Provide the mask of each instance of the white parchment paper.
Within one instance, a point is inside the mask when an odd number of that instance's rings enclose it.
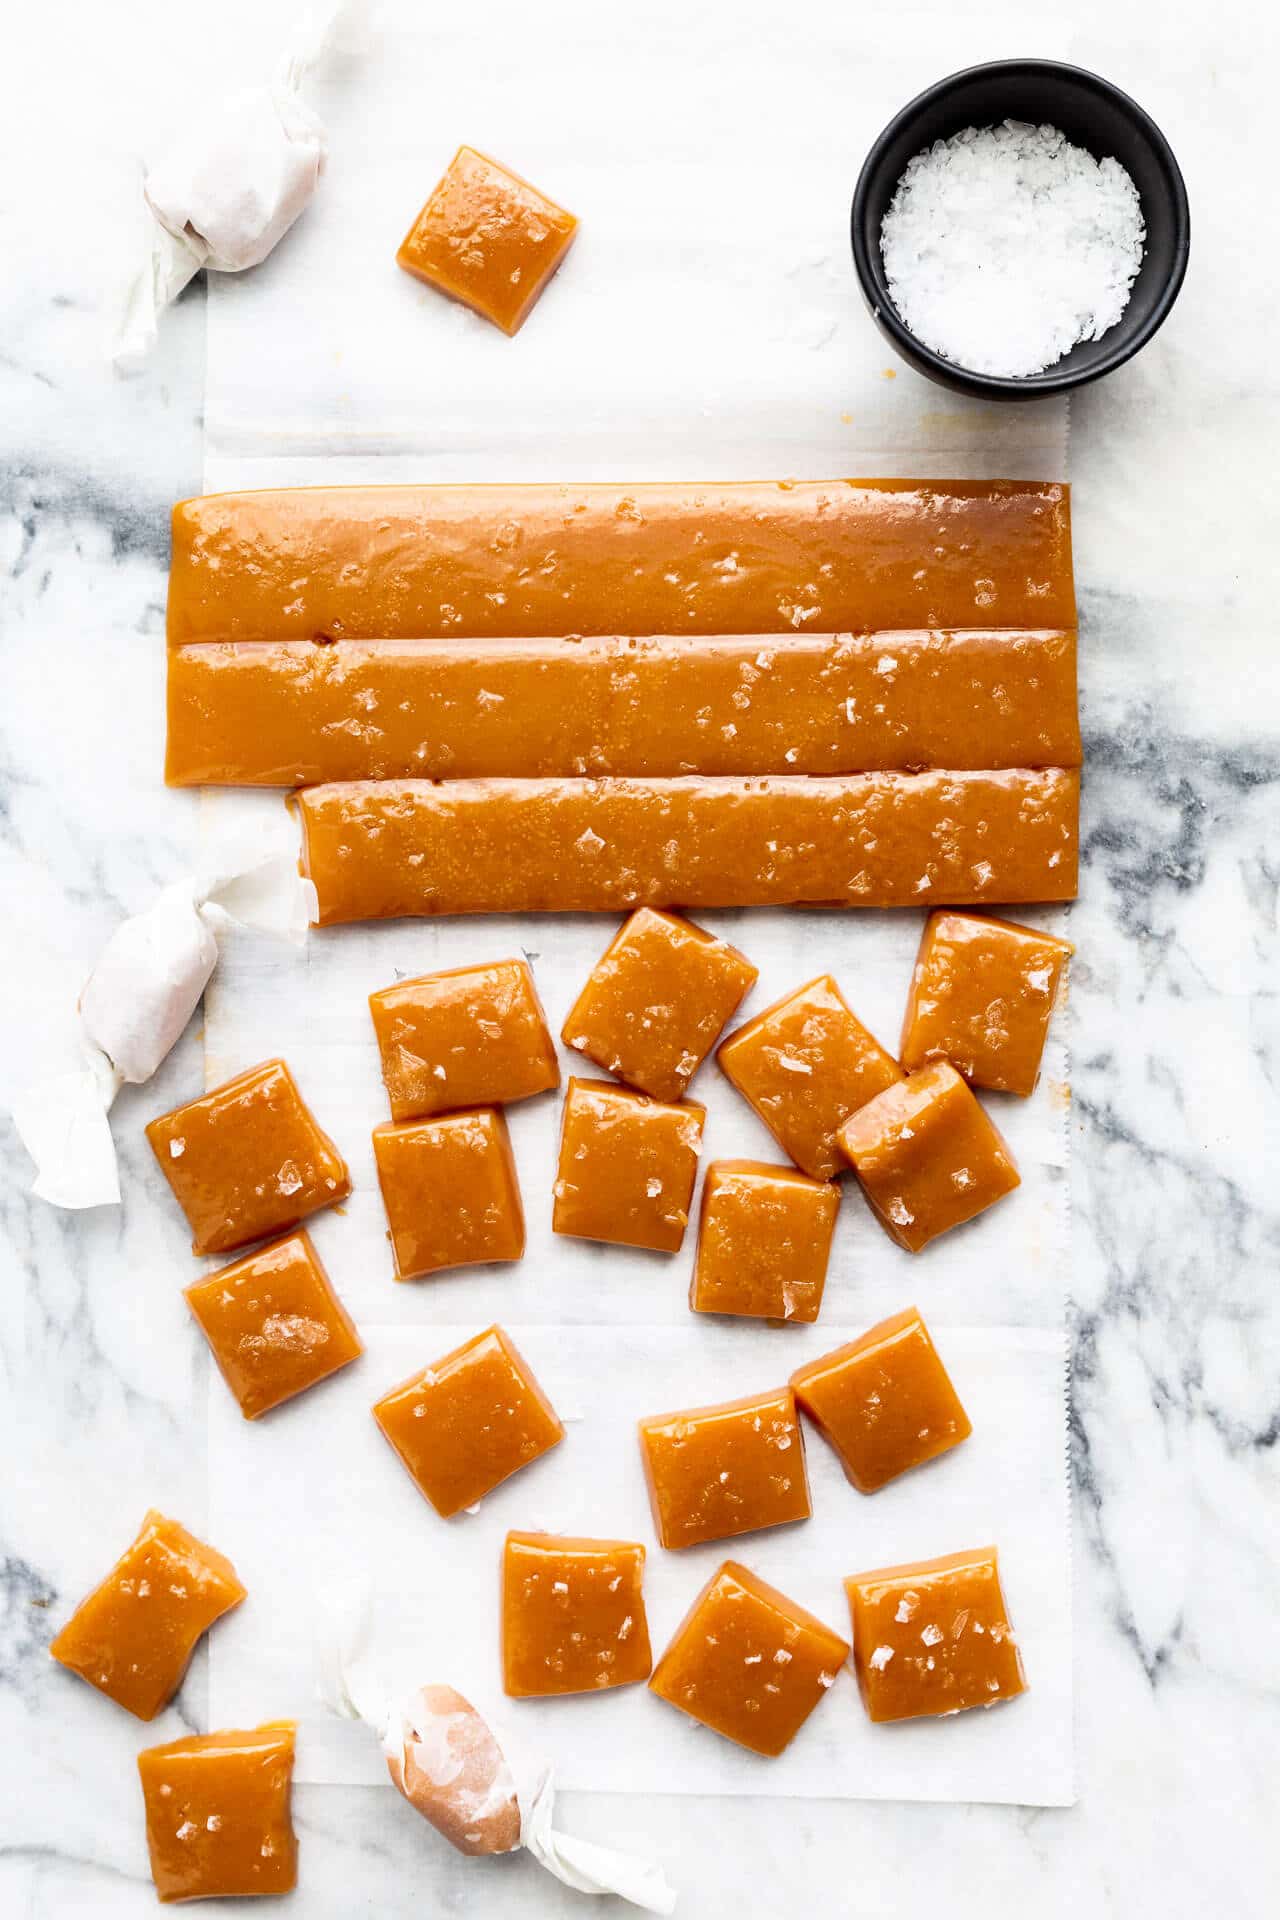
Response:
[[[287,1712],[300,1717],[299,1778],[340,1782],[382,1778],[357,1731],[323,1719],[311,1696],[311,1648],[329,1575],[360,1568],[376,1582],[388,1683],[497,1677],[498,1551],[506,1528],[546,1526],[645,1539],[655,1653],[713,1566],[733,1553],[845,1632],[844,1574],[995,1539],[1032,1690],[1005,1710],[877,1730],[866,1722],[847,1673],[781,1760],[754,1761],[639,1690],[511,1707],[551,1751],[562,1786],[600,1789],[1065,1803],[1073,1799],[1069,1539],[1062,1321],[1068,1262],[1067,1075],[1061,1016],[1035,1099],[990,1101],[1024,1174],[1018,1194],[914,1260],[889,1244],[850,1185],[837,1231],[822,1321],[784,1330],[689,1315],[686,1297],[694,1234],[673,1258],[556,1239],[549,1225],[560,1104],[549,1095],[509,1110],[530,1235],[522,1263],[395,1285],[368,1135],[387,1114],[364,995],[396,977],[526,952],[556,1031],[616,921],[534,916],[337,928],[312,937],[303,959],[232,940],[207,1000],[206,1083],[279,1051],[351,1163],[356,1190],[344,1209],[309,1224],[369,1349],[356,1366],[261,1423],[244,1424],[216,1376],[210,1385],[211,1536],[234,1557],[252,1597],[210,1637],[212,1722]],[[950,68],[1028,48],[1013,15],[922,16],[878,1],[855,10],[657,3],[631,16],[550,0],[531,11],[496,4],[437,19],[401,0],[378,9],[359,73],[321,69],[313,94],[332,134],[325,189],[267,264],[210,290],[206,484],[210,489],[350,480],[656,479],[899,474],[1062,477],[1067,467],[1065,406],[986,408],[928,386],[895,362],[860,307],[848,254],[848,200],[867,143],[904,100]],[[925,1312],[976,1426],[970,1443],[869,1500],[853,1492],[816,1436],[808,1446],[815,1515],[806,1525],[673,1556],[654,1542],[634,1435],[636,1417],[773,1385],[797,1365],[913,1300]],[[496,1318],[514,1333],[569,1426],[567,1442],[456,1523],[437,1519],[382,1441],[367,1409],[386,1388]],[[393,250],[460,139],[487,148],[580,214],[583,232],[561,273],[515,343],[396,271]],[[922,916],[794,913],[704,915],[762,970],[743,1017],[820,971],[833,971],[861,1019],[894,1048]],[[711,1065],[691,1090],[709,1111],[703,1159],[779,1154],[750,1111]],[[208,792],[199,799],[210,833],[254,828],[267,851],[292,839],[278,796]],[[1032,917],[1062,932],[1063,913]]]

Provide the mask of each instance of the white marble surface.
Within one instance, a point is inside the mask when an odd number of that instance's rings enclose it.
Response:
[[[802,1908],[896,1920],[949,1915],[1265,1915],[1274,1911],[1280,1710],[1273,1620],[1280,1564],[1280,1296],[1276,1295],[1277,817],[1280,748],[1274,639],[1276,378],[1271,73],[1279,50],[1271,10],[1233,0],[1209,10],[1088,0],[1070,9],[1071,52],[1137,93],[1166,128],[1189,176],[1194,263],[1174,319],[1139,362],[1074,403],[1071,438],[1088,751],[1082,899],[1075,915],[1074,1418],[1079,1806],[1049,1813],[983,1806],[573,1799],[579,1829],[660,1854],[697,1920]],[[226,74],[241,22],[288,15],[274,0],[224,5],[212,23],[152,0],[105,9],[51,0],[13,22],[6,51],[0,297],[0,873],[6,912],[0,955],[0,1100],[41,1061],[103,935],[190,860],[196,802],[161,789],[161,642],[168,503],[199,485],[203,298],[187,298],[145,378],[117,384],[102,370],[101,345],[135,151],[182,117],[183,89],[157,90],[156,73]],[[185,1236],[144,1161],[141,1120],[191,1087],[200,1071],[194,1031],[150,1091],[119,1106],[126,1206],[72,1219],[27,1198],[28,1165],[4,1131],[0,1235],[0,1912],[22,1916],[135,1916],[152,1910],[132,1766],[138,1729],[47,1661],[50,1628],[119,1546],[122,1519],[154,1501],[201,1522],[205,1363],[177,1293],[189,1265]],[[389,1792],[309,1788],[297,1795],[304,1878],[290,1911],[315,1916],[584,1912],[523,1861],[480,1866],[446,1854]],[[1062,46],[1062,13],[1033,5],[1008,53]],[[156,1736],[202,1722],[200,1664]],[[786,13],[790,41],[823,44],[823,9],[803,2]],[[919,83],[935,77],[922,35]]]

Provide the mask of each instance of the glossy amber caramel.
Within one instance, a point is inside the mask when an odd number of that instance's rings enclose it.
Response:
[[[644,1546],[637,1543],[514,1531],[507,1535],[503,1556],[502,1613],[503,1685],[508,1696],[523,1697],[589,1692],[647,1680],[653,1662],[643,1595]]]
[[[410,274],[469,306],[510,335],[517,333],[571,244],[578,226],[576,218],[521,178],[482,153],[463,144],[422,209],[397,253],[397,263]]]
[[[302,826],[301,867],[317,889],[317,924],[462,913],[627,910],[638,906],[698,908],[793,904],[878,907],[1066,900],[1076,892],[1079,775],[1073,770],[1051,768],[981,772],[883,773],[827,778],[512,781],[496,779],[340,783],[303,789],[294,801]]]
[[[900,768],[984,768],[1079,765],[1081,755],[1076,693],[1076,635],[1070,631],[962,630],[865,634],[688,635],[631,637],[199,642],[169,649],[166,778],[173,785],[220,784],[284,787],[373,778],[844,774]]]
[[[506,959],[495,963],[459,968],[399,982],[368,997],[393,1119],[398,1122],[461,1108],[508,1104],[560,1085],[559,1065],[528,962]]]
[[[946,911],[929,916],[915,965],[902,1034],[902,1064],[911,1071],[936,1059],[947,1059],[971,1085],[1027,1096],[1034,1092],[1050,1020],[1073,947],[1065,940],[991,917]]]
[[[834,1449],[851,1484],[863,1493],[871,1493],[906,1471],[954,1447],[968,1437],[973,1429],[918,1310],[912,1307],[886,1319],[855,1340],[802,1367],[790,1377],[798,1403]]]
[[[570,1236],[670,1252],[680,1248],[688,1221],[705,1117],[704,1109],[691,1103],[663,1104],[606,1083],[569,1078],[564,1106],[553,1212],[553,1231]]]
[[[149,1122],[145,1131],[159,1164],[193,1230],[193,1252],[202,1255],[229,1251],[293,1226],[316,1211],[342,1199],[351,1191],[347,1167],[331,1140],[317,1126],[284,1060],[274,1059],[247,1070],[212,1091]]]
[[[246,1596],[230,1560],[157,1511],[150,1510],[133,1542],[100,1584],[82,1602],[49,1646],[52,1657],[142,1720],[152,1719],[179,1689],[197,1641],[217,1619]]]
[[[563,1439],[564,1429],[521,1354],[502,1329],[494,1325],[390,1391],[372,1409],[383,1433],[426,1498],[444,1518],[476,1503],[503,1481]]]
[[[842,1166],[835,1136],[846,1117],[903,1076],[898,1065],[851,1012],[832,976],[817,977],[759,1014],[727,1038],[717,1053],[718,1064],[798,1166],[814,1179],[829,1180]]]
[[[840,1204],[840,1191],[833,1183],[814,1180],[790,1168],[743,1160],[712,1162],[704,1179],[698,1242],[690,1291],[690,1306],[694,1311],[802,1322],[816,1321],[821,1307],[832,1237]]]
[[[725,1025],[757,977],[757,971],[738,950],[681,917],[644,908],[631,915],[594,968],[561,1029],[564,1043],[642,1092],[667,1103],[678,1101]]]
[[[639,1424],[641,1450],[655,1527],[663,1547],[675,1549],[807,1518],[811,1513],[802,1433],[792,1390],[787,1387],[719,1404],[643,1419]]]
[[[989,1546],[930,1560],[884,1568],[851,1577],[846,1583],[853,1625],[855,1671],[868,1716],[878,1722],[947,1714],[973,1707],[994,1705],[1024,1692],[1027,1684],[1017,1643],[1010,1627],[999,1576],[997,1548]]]
[[[886,629],[1074,629],[1069,490],[1057,483],[838,479],[829,481],[562,485],[372,486],[248,491],[192,498],[174,507],[168,622],[169,641],[536,638],[575,635],[865,633]]]
[[[728,1560],[702,1589],[657,1665],[650,1689],[694,1719],[754,1753],[773,1758],[782,1753],[832,1685],[849,1653],[848,1643],[803,1608],[736,1562]]]
[[[525,1224],[519,1185],[505,1118],[495,1108],[484,1108],[374,1128],[372,1140],[398,1281],[413,1280],[447,1268],[518,1260],[525,1249]]]
[[[284,1894],[296,1883],[296,1842],[291,1819],[291,1791],[296,1724],[279,1720],[251,1730],[227,1730],[182,1739],[139,1752],[137,1762],[145,1802],[147,1839],[153,1880],[161,1902]]]
[[[187,1302],[209,1344],[216,1363],[246,1418],[254,1419],[323,1380],[362,1355],[363,1347],[350,1316],[335,1293],[307,1232],[300,1231],[256,1251],[184,1291]]]
[[[1017,1168],[1002,1137],[968,1086],[948,1063],[939,1061],[914,1073],[867,1104],[845,1122],[838,1135],[841,1151],[853,1166],[871,1208],[889,1236],[908,1251],[917,1252],[942,1233],[975,1217],[1021,1184]]]

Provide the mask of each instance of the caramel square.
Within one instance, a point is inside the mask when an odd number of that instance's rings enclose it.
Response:
[[[346,1197],[350,1190],[349,1170],[332,1142],[317,1126],[284,1060],[274,1059],[245,1071],[214,1090],[149,1122],[146,1135],[174,1194],[194,1232],[193,1251],[201,1255],[227,1252],[294,1226],[313,1213]]]
[[[828,1691],[849,1654],[849,1644],[810,1613],[735,1561],[727,1561],[702,1589],[658,1663],[650,1683],[651,1690],[695,1720],[750,1751],[769,1758],[781,1754]]]
[[[465,1108],[510,1104],[560,1085],[560,1069],[529,965],[522,960],[507,961],[450,970],[400,982],[368,997],[393,1121],[400,1122]]]
[[[561,1030],[564,1043],[640,1091],[664,1102],[677,1102],[757,976],[757,971],[738,950],[677,915],[641,908],[628,919],[593,970]]]
[[[916,960],[903,1029],[901,1063],[910,1072],[938,1059],[948,1060],[971,1085],[1028,1097],[1037,1083],[1050,1021],[1073,947],[1069,942],[1016,924],[977,914],[941,910],[929,916]]]
[[[384,1124],[374,1129],[372,1137],[378,1176],[388,1219],[397,1279],[406,1282],[449,1268],[518,1260],[525,1250],[525,1224],[517,1175],[505,1119],[496,1109],[477,1109],[404,1124]]]
[[[805,1322],[816,1321],[821,1307],[833,1233],[840,1204],[840,1190],[833,1183],[815,1180],[790,1168],[743,1160],[725,1160],[709,1165],[703,1186],[698,1244],[690,1292],[690,1307],[698,1312]]]
[[[565,255],[577,231],[577,219],[520,177],[479,151],[462,144],[411,227],[396,256],[399,267],[467,305],[510,335],[517,333]]]
[[[854,1168],[871,1208],[890,1237],[908,1251],[918,1252],[940,1234],[975,1217],[1021,1183],[1007,1146],[968,1086],[949,1063],[937,1061],[884,1092],[851,1117],[840,1130],[840,1148]]]
[[[705,1118],[704,1109],[693,1104],[667,1105],[601,1082],[570,1078],[564,1107],[557,1178],[554,1189],[553,1229],[563,1235],[668,1252],[679,1250],[688,1221]]]
[[[385,1395],[371,1410],[383,1433],[428,1501],[446,1518],[477,1503],[495,1487],[564,1439],[563,1427],[524,1359],[502,1329],[494,1325]]]
[[[647,1680],[653,1666],[643,1594],[644,1546],[633,1542],[514,1532],[508,1534],[504,1549],[502,1632],[504,1690],[513,1698],[592,1692]]]
[[[803,1439],[790,1386],[767,1393],[640,1421],[639,1435],[654,1522],[661,1544],[672,1550],[808,1518],[811,1512]]]
[[[780,1000],[733,1033],[718,1049],[718,1064],[798,1167],[814,1179],[830,1180],[841,1167],[836,1138],[840,1125],[855,1111],[902,1077],[900,1068],[853,1015],[832,977],[824,974]]]
[[[1000,1581],[996,1547],[989,1546],[930,1560],[884,1568],[851,1577],[845,1583],[852,1615],[855,1669],[866,1712],[875,1723],[948,1714],[975,1707],[996,1705],[1027,1690],[1020,1652],[1011,1629]]]
[[[835,1451],[852,1486],[870,1494],[908,1470],[940,1455],[967,1439],[973,1429],[919,1312],[914,1306],[884,1320],[853,1341],[800,1368],[790,1378],[797,1400]]]
[[[301,1231],[253,1252],[236,1263],[185,1289],[186,1300],[245,1419],[254,1419],[340,1370],[364,1352],[354,1324],[334,1291],[307,1232]]]
[[[285,1894],[296,1884],[296,1842],[291,1817],[291,1791],[295,1741],[295,1723],[280,1721],[249,1730],[227,1730],[182,1739],[139,1752],[137,1762],[145,1802],[147,1839],[153,1880],[161,1902]]]
[[[149,1511],[136,1538],[100,1584],[84,1599],[50,1645],[50,1655],[140,1719],[151,1720],[178,1691],[198,1640],[220,1616],[238,1604],[246,1594],[230,1560],[154,1509]]]

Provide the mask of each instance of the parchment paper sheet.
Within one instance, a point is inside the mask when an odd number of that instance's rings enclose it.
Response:
[[[847,1673],[783,1759],[757,1763],[638,1690],[510,1708],[552,1751],[562,1785],[595,1789],[1068,1803],[1072,1798],[1069,1532],[1062,1329],[1068,1253],[1066,1056],[1056,1036],[1035,1099],[989,1103],[1017,1155],[1025,1185],[988,1217],[913,1259],[891,1246],[848,1186],[820,1325],[780,1330],[690,1316],[685,1300],[695,1234],[672,1259],[553,1238],[548,1224],[560,1105],[551,1095],[509,1110],[530,1232],[524,1262],[396,1287],[367,1135],[387,1114],[364,996],[398,976],[527,952],[556,1031],[615,920],[535,917],[341,928],[313,936],[303,958],[231,938],[207,1001],[206,1083],[280,1052],[351,1163],[356,1189],[344,1212],[311,1223],[323,1256],[369,1347],[357,1366],[259,1424],[244,1424],[218,1377],[210,1385],[211,1536],[235,1557],[252,1598],[210,1638],[213,1724],[287,1713],[301,1717],[300,1779],[381,1779],[378,1754],[312,1705],[310,1663],[327,1577],[368,1573],[380,1593],[379,1644],[392,1678],[497,1678],[498,1545],[507,1527],[564,1527],[649,1541],[647,1590],[656,1652],[711,1568],[733,1552],[844,1631],[843,1574],[995,1539],[1033,1690],[1010,1707],[933,1724],[870,1729]],[[859,308],[847,247],[847,207],[861,154],[880,125],[913,93],[950,68],[1025,48],[1011,15],[919,16],[897,7],[656,6],[621,16],[562,0],[437,15],[399,3],[375,8],[369,49],[318,74],[315,101],[331,130],[331,166],[317,201],[263,269],[215,284],[210,302],[206,485],[212,488],[357,480],[716,478],[856,474],[1062,476],[1067,452],[1065,407],[982,408],[925,385],[895,362]],[[852,1492],[816,1436],[808,1447],[815,1516],[807,1525],[674,1556],[654,1543],[633,1431],[635,1417],[773,1385],[796,1365],[913,1300],[926,1313],[976,1425],[966,1446],[869,1500]],[[380,1392],[496,1318],[512,1331],[570,1424],[566,1444],[455,1523],[437,1520],[383,1442],[367,1410]],[[515,343],[398,273],[393,249],[460,139],[488,148],[580,214],[584,229],[561,274]],[[895,1046],[921,916],[797,913],[705,915],[762,969],[743,1016],[828,968],[881,1041]],[[709,1112],[703,1158],[780,1156],[747,1107],[709,1065],[692,1087]],[[207,844],[291,844],[280,797],[208,792],[200,800]]]

